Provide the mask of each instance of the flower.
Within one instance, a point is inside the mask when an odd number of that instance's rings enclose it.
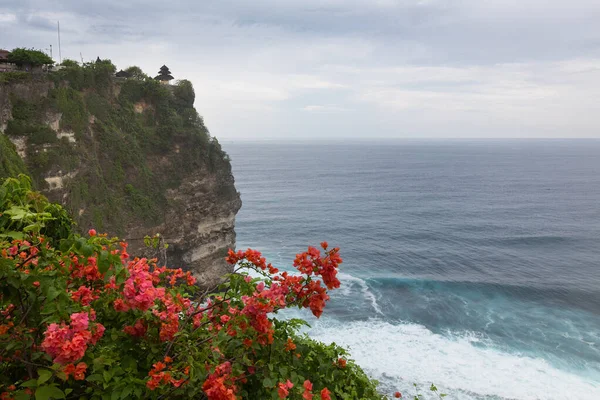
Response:
[[[325,386],[320,393],[321,397],[321,400],[331,400],[330,393],[330,392]]]
[[[287,341],[285,348],[286,351],[292,351],[296,349],[296,345],[294,343],[291,338],[288,338]]]
[[[290,389],[294,386],[289,379],[284,383],[282,382],[278,384],[278,394],[280,398],[281,399],[282,399],[286,398],[289,394],[289,389]]]
[[[304,384],[303,385],[304,389],[305,389],[302,396],[304,400],[311,400],[313,399],[313,395],[311,392],[313,388],[313,387],[312,383],[308,380],[305,380]]]
[[[394,397],[397,398],[401,398],[402,396],[400,392],[398,391],[394,393]]]
[[[90,237],[96,236],[97,233],[95,229],[90,229],[88,232]]]

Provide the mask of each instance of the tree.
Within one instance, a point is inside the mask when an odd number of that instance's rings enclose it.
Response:
[[[195,92],[192,84],[189,80],[183,79],[184,80],[179,80],[175,86],[173,93],[175,98],[175,106],[179,108],[179,109],[192,108],[194,104],[195,98]]]
[[[76,61],[71,59],[64,59],[61,64],[62,66],[69,67],[78,67],[79,65],[80,64]]]
[[[28,65],[33,67],[37,66],[54,64],[54,61],[47,55],[43,52],[39,50],[22,48],[15,48],[9,54],[7,58],[8,61],[15,64],[19,66],[24,66]]]
[[[131,79],[140,80],[144,80],[149,77],[142,71],[140,67],[136,66],[132,66],[125,69],[125,71],[129,74]]]

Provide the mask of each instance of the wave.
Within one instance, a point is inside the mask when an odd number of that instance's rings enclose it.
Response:
[[[377,298],[374,293],[370,290],[369,286],[366,281],[362,279],[346,273],[339,273],[338,278],[343,282],[340,293],[343,296],[350,296],[354,285],[358,285],[364,298],[369,301],[370,305],[377,314],[384,315],[377,301]]]
[[[405,289],[414,291],[439,293],[450,292],[460,294],[464,296],[475,295],[483,297],[507,296],[512,298],[549,304],[557,306],[578,308],[600,316],[600,290],[596,287],[592,290],[562,286],[530,281],[522,281],[518,283],[496,282],[489,282],[462,280],[425,279],[416,277],[396,277],[384,276],[365,279],[369,285],[378,289]]]
[[[572,398],[587,400],[600,399],[600,372],[596,371],[596,376],[586,378],[555,368],[543,359],[508,353],[486,346],[488,339],[474,332],[468,332],[445,335],[435,334],[418,324],[386,322],[380,319],[372,319],[365,321],[341,322],[333,319],[315,322],[308,335],[318,340],[335,343],[349,348],[352,357],[372,376],[380,381],[385,392],[400,390],[410,395],[412,384],[416,383],[425,389],[434,382],[441,391],[448,394],[450,398],[460,400],[485,399],[542,399],[546,400]]]

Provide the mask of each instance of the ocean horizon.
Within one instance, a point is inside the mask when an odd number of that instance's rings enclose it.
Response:
[[[534,139],[512,140],[445,139],[403,140],[284,142],[221,141],[232,160],[233,171],[243,204],[236,221],[237,248],[257,248],[277,267],[290,268],[295,254],[324,240],[340,248],[344,262],[340,269],[342,287],[334,292],[321,320],[296,312],[310,323],[309,336],[348,347],[353,358],[388,391],[400,390],[409,395],[415,383],[425,391],[432,382],[452,399],[600,399],[600,139]]]

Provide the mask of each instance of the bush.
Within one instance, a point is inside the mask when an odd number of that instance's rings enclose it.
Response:
[[[193,108],[194,103],[195,99],[195,92],[192,83],[188,80],[183,79],[178,81],[173,90],[175,107],[179,110],[183,110],[187,108]]]
[[[304,322],[300,320],[283,321],[276,318],[278,311],[290,307],[309,308],[318,318],[329,297],[326,291],[340,287],[336,269],[341,261],[338,248],[331,249],[323,242],[321,251],[312,247],[298,255],[294,263],[300,274],[281,273],[254,250],[230,252],[226,261],[236,266],[228,281],[216,290],[201,292],[189,272],[157,266],[154,260],[131,258],[127,253],[127,244],[89,230],[89,238],[67,233],[64,211],[29,190],[28,181],[23,178],[5,182],[0,193],[0,255],[0,384],[1,398],[29,399],[70,398],[106,399],[176,399],[207,398],[212,400],[231,399],[382,399],[374,384],[340,347],[319,343],[297,333]]]
[[[26,168],[21,158],[17,153],[14,145],[6,135],[0,134],[0,181],[8,177],[15,177],[22,173],[26,173]]]
[[[78,67],[79,65],[80,64],[76,61],[71,59],[64,59],[60,65],[64,66],[65,67]]]
[[[50,95],[55,102],[55,105],[58,111],[62,113],[62,117],[60,121],[61,128],[73,130],[78,136],[79,139],[88,127],[88,116],[82,94],[74,89],[67,87],[58,87],[60,88],[53,89]]]
[[[30,80],[31,78],[31,74],[21,71],[11,71],[9,72],[0,72],[0,84],[5,83],[21,82]]]
[[[39,66],[43,65],[54,64],[54,61],[47,55],[43,52],[39,50],[22,48],[14,48],[9,54],[7,58],[8,62],[16,64],[19,66],[27,65],[28,64],[32,66]]]

